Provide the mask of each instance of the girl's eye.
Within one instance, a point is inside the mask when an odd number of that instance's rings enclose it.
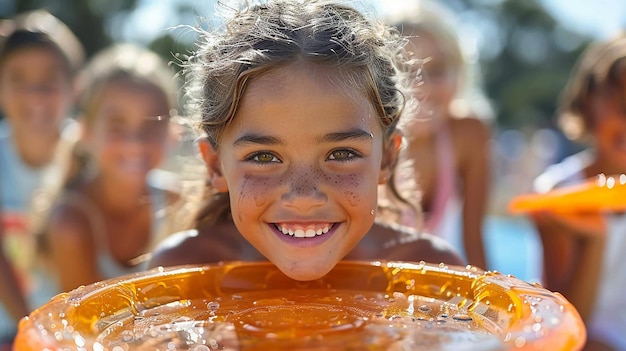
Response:
[[[343,149],[339,149],[341,150],[333,150],[329,156],[329,159],[332,160],[344,161],[349,160],[357,156],[354,151]]]
[[[259,163],[261,163],[280,162],[277,157],[270,153],[266,152],[262,152],[254,154],[249,158],[249,159]]]

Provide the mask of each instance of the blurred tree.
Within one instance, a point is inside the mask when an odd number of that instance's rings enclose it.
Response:
[[[447,4],[458,12],[460,17],[475,21],[487,21],[481,26],[488,31],[486,38],[479,45],[481,57],[481,68],[486,92],[493,102],[497,115],[497,124],[503,128],[519,128],[528,126],[543,127],[554,127],[554,115],[560,91],[563,87],[578,56],[591,38],[567,30],[551,17],[537,0],[444,0]]]
[[[3,8],[0,12],[1,18],[9,18],[21,12],[38,9],[46,9],[70,27],[79,39],[85,48],[86,53],[88,57],[100,49],[110,44],[113,40],[106,31],[107,22],[111,19],[113,15],[123,13],[135,8],[137,0],[59,0],[55,1],[39,0],[2,0]]]

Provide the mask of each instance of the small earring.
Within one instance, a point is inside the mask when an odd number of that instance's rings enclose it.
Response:
[[[373,208],[370,213],[372,214],[370,215],[374,215],[375,214],[375,210]]]

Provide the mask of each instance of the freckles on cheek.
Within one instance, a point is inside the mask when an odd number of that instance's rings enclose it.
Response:
[[[266,177],[256,177],[248,175],[245,175],[239,190],[239,207],[249,205],[253,203],[256,207],[261,207],[266,203],[268,190],[272,185],[270,179]]]
[[[363,189],[363,185],[367,183],[363,181],[363,176],[358,174],[348,174],[346,175],[335,176],[332,180],[333,185],[338,189],[342,189],[341,190],[345,199],[350,205],[355,207],[361,205],[363,200],[363,194],[367,193],[367,189]]]

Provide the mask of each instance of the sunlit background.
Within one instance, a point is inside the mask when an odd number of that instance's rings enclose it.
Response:
[[[577,57],[591,40],[607,38],[626,28],[626,0],[439,0],[454,11],[458,17],[458,30],[464,46],[470,53],[481,73],[483,89],[493,108],[493,194],[486,229],[487,252],[493,268],[530,281],[538,281],[540,254],[538,239],[527,219],[510,217],[506,213],[506,203],[516,194],[530,191],[532,180],[547,166],[582,148],[571,143],[555,128],[554,113],[559,92],[563,86]],[[171,60],[174,53],[186,53],[194,49],[194,27],[204,27],[220,24],[215,15],[216,0],[58,0],[54,1],[34,0],[0,0],[0,18],[7,18],[23,11],[43,7],[68,24],[83,42],[89,55],[114,41],[129,41],[148,46]],[[353,1],[360,7],[379,14],[400,9],[411,0]]]

